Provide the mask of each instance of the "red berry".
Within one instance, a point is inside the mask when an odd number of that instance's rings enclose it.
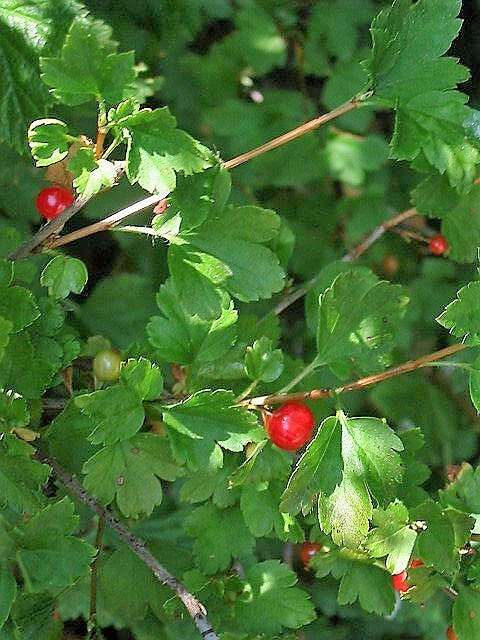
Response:
[[[403,571],[398,574],[393,574],[391,577],[391,582],[393,589],[401,593],[406,591],[409,589],[409,585],[407,581],[407,571]]]
[[[458,637],[454,630],[452,626],[449,626],[446,632],[446,636],[448,640],[458,640]]]
[[[439,234],[432,237],[429,241],[429,249],[432,254],[438,256],[442,255],[449,249],[449,245],[447,239],[443,235]]]
[[[272,442],[280,448],[289,451],[294,451],[301,447],[310,440],[315,422],[313,414],[307,406],[298,402],[290,402],[283,405],[269,416],[266,421],[267,432]]]
[[[67,208],[73,204],[74,200],[74,194],[69,190],[60,186],[51,186],[40,191],[36,199],[36,206],[39,212],[47,221],[55,218],[63,212]]]
[[[310,561],[321,549],[323,545],[319,543],[310,542],[306,542],[302,544],[299,552],[299,556],[304,566],[307,567]]]
[[[416,558],[413,558],[410,563],[410,567],[414,569],[417,568],[423,567],[424,566],[424,562],[420,559]]]

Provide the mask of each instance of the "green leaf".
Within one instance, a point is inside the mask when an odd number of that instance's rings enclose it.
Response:
[[[8,394],[4,391],[0,393],[0,431],[9,431],[14,428],[26,426],[29,422],[30,417],[26,401],[21,397],[12,394]]]
[[[65,122],[52,118],[45,118],[32,122],[28,130],[28,140],[32,156],[36,162],[36,166],[41,167],[57,163],[65,158],[68,153],[69,147],[74,139],[68,135],[68,128]]]
[[[446,307],[445,311],[436,319],[438,323],[449,330],[449,332],[469,344],[480,344],[480,318],[478,311],[480,300],[480,282],[472,282],[460,289],[457,294],[457,298]]]
[[[129,438],[140,430],[143,424],[145,415],[141,399],[135,390],[126,385],[120,384],[90,394],[77,397],[75,401],[80,410],[92,419],[94,427],[88,437],[93,444],[103,443],[107,445],[116,443]]]
[[[108,104],[113,104],[132,94],[135,75],[133,52],[117,54],[117,43],[111,39],[111,29],[101,21],[95,21],[79,18],[73,22],[59,56],[54,58],[41,58],[42,80],[51,88],[51,92],[58,101],[69,106],[74,106],[93,100],[103,100]]]
[[[417,543],[419,553],[425,564],[432,567],[440,573],[454,574],[458,570],[460,561],[455,538],[455,530],[451,521],[447,514],[438,503],[431,501],[427,501],[415,509],[411,514],[412,519],[426,522],[426,529],[419,533]]]
[[[10,28],[8,23],[3,21],[4,16],[0,15],[0,138],[15,148],[17,152],[21,153],[25,152],[25,139],[28,123],[45,114],[48,94],[39,77],[38,58],[32,46],[15,30]]]
[[[34,297],[30,291],[22,287],[14,286],[9,287],[0,287],[0,316],[12,323],[12,332],[17,333],[34,322],[40,315],[40,313]]]
[[[123,126],[127,128],[129,133],[127,156],[127,175],[132,184],[137,182],[145,189],[153,193],[160,193],[166,195],[175,187],[176,180],[175,175],[180,172],[186,175],[201,171],[212,165],[213,157],[209,150],[183,131],[176,128],[176,120],[170,113],[167,107],[153,110],[144,109],[125,119]]]
[[[405,570],[408,566],[417,535],[414,529],[409,527],[409,512],[401,502],[396,502],[389,505],[386,510],[374,509],[372,520],[376,528],[372,529],[369,534],[366,546],[372,558],[381,558],[386,556],[386,568],[392,574],[398,574]]]
[[[372,273],[361,270],[351,270],[339,275],[332,284],[320,297],[317,336],[317,363],[322,364],[351,366],[352,361],[360,371],[369,372],[388,365],[391,361],[391,352],[400,321],[404,314],[408,298],[402,288],[384,281],[380,281]]]
[[[247,348],[247,352],[245,358],[245,369],[249,378],[254,381],[273,382],[282,374],[284,366],[283,359],[283,352],[279,349],[273,349],[273,344],[271,340],[265,336],[254,342],[253,346]]]
[[[453,623],[454,629],[460,640],[475,640],[480,637],[480,592],[472,588],[462,586],[459,591],[459,595],[455,600],[453,607]]]
[[[405,101],[420,94],[435,90],[442,91],[453,88],[456,84],[467,79],[468,75],[465,68],[458,64],[455,58],[442,58],[459,32],[461,25],[461,20],[457,18],[461,4],[460,0],[439,0],[435,3],[424,0],[414,3],[410,0],[396,0],[391,7],[384,9],[372,22],[373,51],[367,66],[375,96],[387,102]]]
[[[234,507],[222,510],[217,509],[213,504],[206,504],[194,510],[185,520],[185,529],[189,536],[195,539],[193,551],[197,563],[200,569],[209,575],[227,568],[233,559],[239,559],[250,556],[253,548],[254,539],[247,529],[240,511]]]
[[[268,535],[272,530],[276,521],[279,517],[279,503],[281,492],[280,484],[274,483],[250,484],[243,485],[240,503],[240,507],[247,526],[254,537],[262,537]]]
[[[335,550],[328,553],[317,554],[312,560],[310,565],[316,572],[317,577],[324,577],[330,573],[337,579],[341,579],[338,595],[338,604],[343,605],[351,605],[358,600],[361,607],[368,612],[380,615],[386,615],[392,613],[395,605],[395,599],[394,592],[391,586],[391,577],[388,572],[372,563],[372,561],[363,554],[346,550]]]
[[[463,463],[460,469],[456,475],[455,481],[447,485],[445,489],[440,492],[440,497],[441,503],[445,506],[449,506],[464,512],[474,514],[480,513],[480,466],[475,469],[468,463]]]
[[[58,255],[51,260],[45,267],[42,272],[40,279],[41,284],[48,288],[49,295],[53,296],[56,299],[64,299],[71,293],[78,294],[82,292],[87,282],[88,274],[86,267],[82,261],[72,257],[63,255]]]
[[[147,327],[150,342],[162,360],[184,365],[207,363],[215,360],[225,354],[235,341],[236,335],[236,325],[238,314],[233,307],[233,303],[226,299],[219,318],[210,321],[202,319],[197,315],[191,316],[182,308],[172,280],[170,278],[160,289],[157,295],[157,303],[162,315],[152,317]]]
[[[59,589],[73,584],[77,579],[88,574],[90,563],[95,554],[95,549],[87,543],[72,535],[78,526],[79,519],[74,512],[74,505],[68,497],[46,507],[37,513],[25,524],[18,527],[15,531],[15,537],[18,545],[17,558],[27,585],[30,591],[40,592],[47,589]]]
[[[253,634],[261,633],[272,636],[281,632],[283,628],[297,629],[311,622],[315,617],[315,610],[307,592],[296,586],[297,580],[296,574],[285,565],[276,560],[268,560],[254,565],[246,571],[246,577],[247,583],[244,589],[244,597],[237,600],[235,607],[236,616],[242,629]]]
[[[48,467],[31,459],[34,452],[32,447],[10,435],[4,435],[0,440],[0,493],[2,505],[7,505],[14,511],[20,513],[26,511],[31,513],[36,511],[42,503],[43,498],[40,492],[41,486],[47,481],[50,471]]]
[[[299,461],[290,479],[282,499],[281,510],[295,514],[310,507],[315,494],[319,494],[319,519],[322,530],[331,534],[335,543],[342,546],[354,547],[363,542],[368,532],[369,521],[373,513],[372,497],[381,504],[390,500],[394,495],[396,487],[402,480],[402,465],[398,452],[403,450],[403,444],[384,421],[374,418],[348,418],[340,411],[336,417],[327,418]]]
[[[193,439],[193,447],[197,443],[211,451],[216,441],[225,449],[232,451],[241,451],[246,443],[250,441],[252,432],[257,426],[256,416],[239,406],[235,406],[235,395],[230,391],[219,390],[213,391],[204,390],[195,394],[183,402],[161,408],[163,419],[168,426],[189,439]]]
[[[20,633],[23,640],[57,640],[61,633],[62,629],[62,622],[54,618],[54,614],[56,603],[52,596],[45,593],[30,593],[22,592],[17,598],[12,608],[11,616],[15,624],[16,629],[15,638]]]
[[[0,569],[0,630],[9,616],[10,610],[15,599],[17,591],[17,585],[15,579],[7,566],[1,564]]]
[[[153,434],[142,433],[120,443],[104,447],[84,464],[83,469],[85,476],[85,488],[104,504],[109,504],[115,499],[120,510],[125,516],[137,518],[141,515],[150,515],[155,507],[161,503],[163,494],[160,479],[173,481],[183,473],[173,461],[168,441]]]
[[[110,189],[118,178],[119,172],[115,164],[104,159],[95,160],[93,147],[83,147],[77,151],[73,158],[68,164],[68,169],[74,174],[75,178],[73,184],[78,194],[87,200],[91,199],[95,195],[103,189]]]
[[[43,342],[44,352],[39,348],[40,344],[35,344],[26,332],[11,336],[6,348],[4,357],[0,362],[0,387],[14,390],[28,399],[39,398],[50,384],[57,367],[61,367],[61,349],[55,341],[48,341]]]
[[[134,359],[130,359],[126,362],[122,363],[120,377],[121,381],[128,386],[135,390],[141,399],[149,401],[157,399],[160,395],[163,389],[163,378],[162,373],[158,367],[145,358],[139,358],[138,360]]]

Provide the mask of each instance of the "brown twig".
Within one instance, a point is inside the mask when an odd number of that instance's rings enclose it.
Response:
[[[39,452],[37,455],[38,459],[52,467],[58,480],[79,500],[99,516],[140,559],[152,572],[159,581],[172,589],[183,603],[199,632],[204,640],[220,640],[208,621],[205,608],[199,600],[187,590],[185,586],[162,566],[148,549],[144,541],[129,530],[125,525],[115,518],[111,511],[98,503],[83,487],[78,480],[67,471],[54,459]]]
[[[285,144],[304,135],[304,134],[314,130],[334,119],[349,112],[358,107],[362,102],[352,99],[333,110],[327,113],[317,117],[286,133],[256,148],[238,156],[224,163],[224,168],[231,169],[247,162],[256,157]]]
[[[282,393],[252,398],[244,400],[241,404],[245,405],[252,408],[284,403],[288,401],[309,400],[318,400],[324,398],[332,397],[344,393],[358,391],[396,376],[411,372],[424,366],[452,355],[467,348],[470,345],[460,344],[455,344],[438,351],[423,356],[417,359],[408,361],[402,364],[386,370],[382,372],[361,378],[355,381],[333,389],[315,389],[307,391],[302,391],[290,393]]]
[[[89,616],[87,626],[87,630],[89,637],[96,638],[97,622],[97,585],[98,565],[100,554],[102,549],[104,532],[105,530],[105,522],[104,518],[99,516],[98,521],[96,538],[95,542],[96,554],[90,567],[90,599]]]
[[[342,262],[351,262],[357,259],[389,230],[404,222],[404,221],[417,215],[416,209],[412,208],[395,215],[384,222],[373,230],[362,242],[349,252],[342,257]],[[286,309],[309,292],[316,284],[318,280],[318,276],[316,276],[290,293],[279,302],[274,309],[275,315],[279,315]]]
[[[224,163],[224,168],[231,169],[291,141],[356,108],[361,104],[360,100],[352,99],[337,108],[310,121],[256,148],[238,156]],[[164,199],[168,193],[150,196],[102,220],[49,242],[47,248],[55,248],[96,233],[109,230],[131,215],[149,207]],[[39,247],[45,244],[49,237],[60,232],[67,220],[86,204],[86,200],[78,199],[74,204],[57,218],[40,229],[32,238],[10,254],[9,259],[16,260],[27,256]],[[97,136],[97,149],[99,141]]]

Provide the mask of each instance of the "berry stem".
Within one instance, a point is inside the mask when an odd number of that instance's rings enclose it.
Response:
[[[251,408],[260,407],[276,404],[282,404],[289,401],[308,400],[317,400],[335,396],[344,393],[362,390],[373,385],[399,375],[411,372],[422,367],[427,366],[431,363],[450,356],[469,347],[469,345],[461,344],[455,344],[437,351],[423,356],[417,359],[408,361],[379,373],[364,377],[340,387],[328,389],[315,389],[307,391],[301,391],[293,393],[281,393],[268,396],[264,396],[247,399],[242,403]]]
[[[100,554],[102,549],[105,526],[105,520],[103,517],[99,516],[98,520],[96,538],[95,542],[96,554],[90,566],[90,599],[89,616],[87,624],[88,638],[95,638],[97,634],[97,583],[98,565]]]
[[[388,231],[407,220],[419,214],[416,209],[412,208],[404,211],[393,216],[374,229],[364,240],[348,253],[343,256],[342,262],[351,262],[357,259]],[[293,291],[276,305],[274,309],[275,315],[279,315],[290,306],[309,292],[315,286],[318,281],[318,275]]]

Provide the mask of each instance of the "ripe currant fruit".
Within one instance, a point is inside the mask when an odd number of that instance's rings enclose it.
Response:
[[[409,589],[409,585],[407,581],[407,571],[403,571],[398,574],[393,574],[391,577],[391,582],[393,589],[401,593],[406,591]]]
[[[119,379],[120,372],[121,358],[117,351],[111,350],[103,350],[96,355],[93,361],[93,370],[96,377],[99,381],[106,382],[114,382]]]
[[[36,208],[44,219],[49,220],[56,218],[59,215],[67,208],[73,204],[74,200],[74,194],[69,190],[60,186],[51,186],[40,191],[36,199]]]
[[[448,242],[444,236],[439,234],[432,237],[429,241],[429,248],[430,252],[434,255],[439,256],[443,255],[449,248]]]
[[[320,551],[323,545],[319,543],[311,542],[306,542],[302,544],[299,552],[299,556],[305,568],[307,568],[309,564],[311,559]]]
[[[410,567],[414,569],[417,568],[423,567],[424,566],[424,562],[421,559],[417,558],[413,558],[410,563]]]
[[[282,449],[289,451],[294,451],[298,449],[311,439],[312,434],[315,421],[312,413],[308,407],[302,403],[298,402],[290,402],[283,405],[266,418],[266,426],[269,437],[273,443]]]
[[[446,632],[446,634],[447,640],[458,640],[458,637],[453,628],[453,626],[449,626]]]

